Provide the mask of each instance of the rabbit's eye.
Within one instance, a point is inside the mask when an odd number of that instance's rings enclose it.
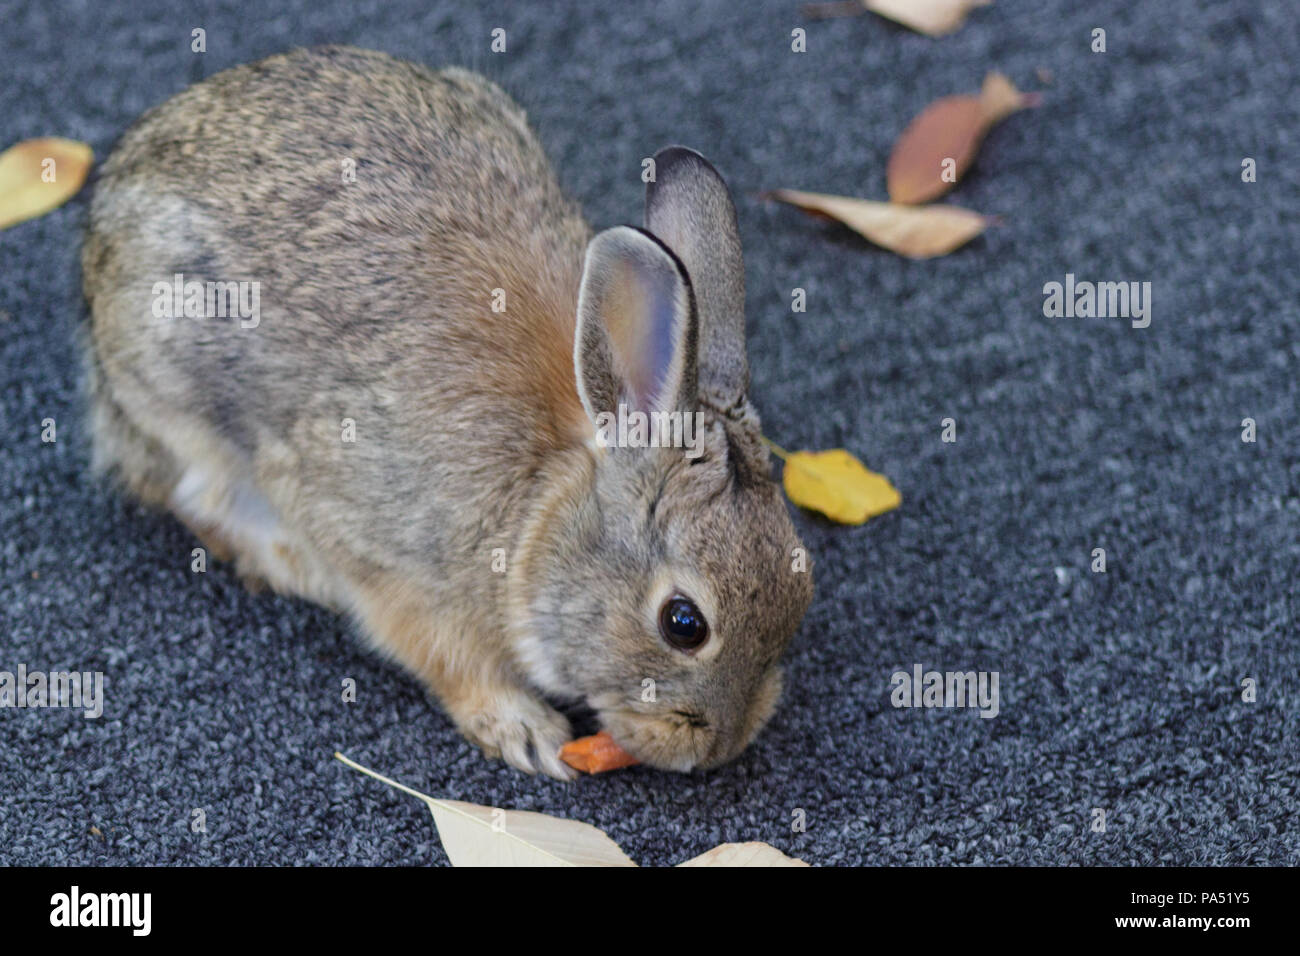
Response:
[[[659,616],[660,630],[665,640],[676,648],[683,650],[695,650],[704,644],[708,637],[709,631],[708,624],[699,608],[689,599],[679,596],[674,596],[664,603]]]

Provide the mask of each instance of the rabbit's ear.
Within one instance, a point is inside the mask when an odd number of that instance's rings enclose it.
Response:
[[[664,245],[644,231],[629,227],[615,227],[598,234],[588,245],[579,297],[574,359],[579,396],[593,423],[603,411],[617,415],[620,402],[631,412],[693,411],[696,403],[696,320],[690,284],[680,263]]]
[[[749,382],[745,334],[745,290],[742,252],[735,208],[726,185],[717,170],[699,153],[679,145],[660,150],[654,158],[654,181],[646,183],[645,221],[647,229],[663,242],[683,263],[693,290],[699,318],[699,396],[724,412],[744,401]]]

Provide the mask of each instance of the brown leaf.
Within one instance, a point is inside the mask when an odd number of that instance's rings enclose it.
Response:
[[[916,206],[781,189],[766,193],[766,197],[795,206],[807,212],[837,220],[877,244],[909,258],[923,259],[947,254],[979,235],[997,220],[960,207],[946,205]]]
[[[804,5],[801,12],[806,16],[817,19],[856,15],[868,10],[916,31],[933,36],[941,36],[953,32],[961,26],[971,9],[992,4],[992,0],[837,0],[837,2],[818,2]]]
[[[946,97],[932,103],[911,122],[895,145],[887,169],[888,193],[894,202],[913,204],[927,202],[949,191],[970,166],[986,133],[995,124],[1015,112],[1038,103],[1038,94],[1022,94],[1003,73],[991,72],[986,76],[980,96],[962,95]],[[946,166],[951,169],[950,182],[943,175]]]
[[[985,127],[985,131],[1008,116],[1020,110],[1039,105],[1042,97],[1037,93],[1025,93],[1019,90],[1005,74],[994,71],[987,74],[984,80],[979,98]]]
[[[40,216],[62,205],[78,192],[84,182],[93,162],[93,152],[87,144],[71,140],[58,138],[42,138],[20,142],[0,154],[0,229]]]

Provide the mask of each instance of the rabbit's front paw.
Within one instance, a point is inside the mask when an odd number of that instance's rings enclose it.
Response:
[[[492,757],[500,757],[512,766],[531,774],[540,771],[559,780],[572,780],[578,774],[558,757],[559,750],[572,736],[569,721],[555,709],[527,691],[511,688],[480,697],[477,706],[456,717],[464,735]]]

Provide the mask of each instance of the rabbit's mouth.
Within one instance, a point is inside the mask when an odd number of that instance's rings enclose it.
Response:
[[[717,738],[715,730],[702,714],[686,710],[670,710],[645,713],[624,706],[602,707],[593,702],[601,727],[608,732],[617,744],[642,763],[667,770],[686,772],[707,763],[713,752]]]
[[[778,664],[766,669],[753,694],[736,702],[733,711],[715,707],[709,712],[690,707],[685,695],[674,694],[676,707],[662,695],[658,702],[642,702],[614,692],[592,694],[586,699],[602,729],[606,730],[618,745],[641,762],[658,768],[682,772],[715,767],[737,757],[759,733],[774,713],[782,689],[782,673]]]

